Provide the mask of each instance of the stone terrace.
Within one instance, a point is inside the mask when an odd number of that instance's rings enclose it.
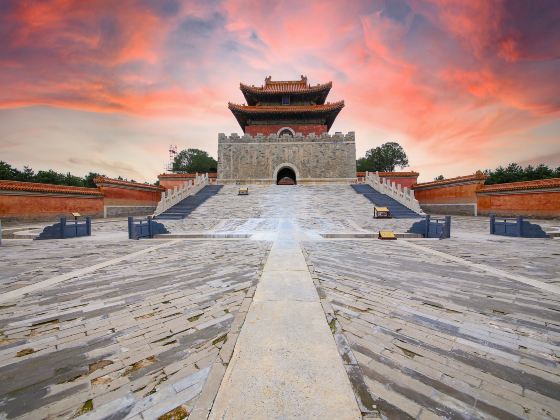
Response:
[[[499,238],[488,234],[488,218],[452,217],[452,239],[379,241],[374,239],[326,240],[319,233],[376,232],[382,228],[405,232],[413,220],[373,220],[371,203],[346,185],[316,186],[250,186],[249,196],[237,196],[237,186],[226,186],[184,220],[164,222],[172,233],[215,232],[251,233],[253,238],[237,240],[127,240],[125,219],[93,221],[93,237],[57,241],[4,240],[0,252],[0,418],[93,417],[156,418],[164,414],[181,418],[194,411],[190,418],[206,418],[230,361],[240,330],[253,328],[250,322],[243,324],[257,286],[267,284],[267,297],[272,303],[287,293],[299,302],[302,293],[296,280],[284,289],[274,285],[272,273],[259,282],[266,261],[273,266],[291,265],[280,258],[267,258],[273,242],[277,245],[282,226],[290,225],[290,238],[304,251],[324,312],[324,331],[332,333],[362,413],[369,417],[408,418],[557,418],[560,411],[560,240]],[[541,221],[544,228],[558,228],[559,221]],[[278,386],[289,388],[291,384],[276,377]],[[306,298],[313,299],[313,290],[305,289]],[[305,323],[290,323],[295,330]],[[322,357],[320,349],[310,357]],[[316,393],[317,405],[324,396]]]
[[[369,220],[371,213],[371,203],[361,195],[355,193],[348,185],[298,186],[249,186],[250,194],[246,196],[237,196],[238,186],[225,185],[216,196],[204,203],[191,214],[189,218],[169,225],[173,231],[203,230],[226,231],[275,231],[279,218],[289,218],[297,222],[302,229],[317,229],[326,228],[330,231],[340,231],[355,230],[359,228],[353,220]]]

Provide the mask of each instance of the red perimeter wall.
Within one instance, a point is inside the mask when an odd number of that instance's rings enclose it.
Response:
[[[327,132],[327,125],[250,125],[245,127],[245,133],[250,135],[255,136],[260,133],[264,135],[273,134],[277,134],[280,129],[286,127],[293,129],[295,133],[301,133],[304,135],[308,135],[312,133],[319,135]]]
[[[380,178],[387,179],[391,182],[393,182],[398,185],[400,184],[402,187],[406,187],[409,188],[416,183],[417,179],[417,177],[382,177]]]
[[[442,185],[438,187],[433,187],[429,189],[415,189],[414,192],[415,198],[422,204],[446,204],[469,203],[475,203],[477,199],[476,191],[482,187],[482,183],[475,183],[477,184],[455,185]]]
[[[185,181],[191,180],[194,181],[196,174],[186,173],[184,174],[162,174],[158,175],[159,182],[160,186],[165,188],[167,190],[172,189],[176,186],[178,187],[182,187]],[[211,183],[216,183],[217,173],[208,173],[209,181]]]
[[[97,188],[70,187],[57,185],[0,180],[0,220],[53,220],[60,216],[70,216],[72,212],[77,212],[84,216],[103,217],[107,209],[116,206],[119,213],[113,216],[121,216],[139,211],[146,214],[146,207],[155,207],[160,200],[163,188],[142,184],[104,178],[96,178]]]
[[[432,182],[429,188],[422,188],[421,184],[414,188],[415,197],[427,212],[438,212],[439,208],[445,214],[465,214],[462,205],[471,204],[476,204],[477,214],[485,216],[492,214],[500,216],[523,216],[547,218],[560,217],[560,179],[550,179],[490,185],[484,185],[484,180],[479,175],[477,180],[475,176],[459,177],[453,183],[444,184],[452,180]]]
[[[184,183],[185,181],[191,179],[189,178],[160,178],[160,185],[166,189],[166,190],[171,189],[172,189],[177,186],[177,187],[181,187]]]
[[[537,192],[525,191],[520,191],[519,193],[507,194],[478,194],[478,211],[480,215],[496,214],[500,216],[518,216],[516,215],[548,218],[553,217],[560,217],[560,191],[551,192],[541,191]]]
[[[385,176],[381,173],[379,174],[381,179],[387,179],[391,182],[393,182],[397,185],[401,185],[403,188],[405,187],[409,188],[416,183],[419,175],[418,173],[409,176],[399,175],[398,176],[399,172],[392,172],[396,175],[391,175]],[[356,175],[358,179],[363,179],[365,176],[365,171],[358,171]],[[406,173],[401,172],[401,175]]]
[[[130,189],[117,186],[99,186],[98,188],[104,196],[104,205],[108,206],[115,205],[121,206],[128,205],[133,205],[140,206],[144,205],[148,206],[153,205],[157,205],[161,198],[161,191],[143,190]]]
[[[82,216],[103,217],[103,196],[98,196],[86,197],[66,195],[6,195],[0,194],[0,218],[4,220],[30,220],[55,219],[61,216],[65,216],[70,217],[72,212],[79,212]]]

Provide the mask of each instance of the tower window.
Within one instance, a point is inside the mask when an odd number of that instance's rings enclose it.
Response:
[[[278,134],[280,136],[287,135],[291,137],[293,137],[294,134],[293,131],[288,128],[284,128],[283,130],[282,128]]]
[[[282,105],[289,105],[290,103],[290,96],[288,95],[283,95],[282,98]]]

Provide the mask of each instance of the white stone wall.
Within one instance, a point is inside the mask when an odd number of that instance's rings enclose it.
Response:
[[[280,137],[275,134],[265,136],[235,135],[227,136],[220,134],[218,143],[218,181],[224,183],[233,182],[256,183],[276,183],[276,173],[283,167],[291,167],[296,174],[298,183],[334,182],[350,182],[356,179],[356,162],[355,139],[353,131],[345,135],[341,133],[304,136],[298,133],[293,137],[285,135]]]

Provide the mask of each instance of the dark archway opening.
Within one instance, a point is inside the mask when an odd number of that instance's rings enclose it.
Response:
[[[277,178],[277,185],[296,185],[296,174],[291,168],[285,167],[278,171]]]
[[[281,131],[280,130],[279,136],[288,135],[289,137],[293,137],[293,134],[291,130],[286,128]]]

